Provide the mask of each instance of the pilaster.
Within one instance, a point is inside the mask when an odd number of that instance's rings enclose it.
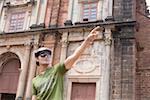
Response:
[[[21,70],[19,78],[17,92],[16,96],[16,100],[23,100],[23,97],[25,89],[26,80],[27,72],[29,64],[30,56],[31,45],[27,43],[26,45],[25,43],[25,55],[24,53],[25,57],[24,55],[24,61],[22,60],[23,61],[21,65]]]
[[[102,71],[101,86],[101,93],[100,100],[110,100],[110,91],[109,93],[110,89],[110,69],[111,65],[110,62],[111,50],[112,40],[112,36],[111,27],[105,27],[104,40],[105,47],[103,48],[105,49],[103,53],[104,53],[105,57],[104,64],[106,66],[102,66]]]
[[[38,21],[38,25],[43,24],[45,20],[46,12],[46,11],[48,0],[42,0],[40,5],[41,5],[39,10],[39,14],[38,18],[39,16]]]
[[[29,67],[30,71],[29,69],[29,75],[27,84],[26,89],[25,100],[31,100],[32,96],[32,80],[35,75],[36,71],[36,62],[34,54],[34,50],[37,50],[38,48],[38,44],[34,44],[33,47],[31,55],[32,55],[31,58],[30,62],[31,60],[30,65],[30,69]]]

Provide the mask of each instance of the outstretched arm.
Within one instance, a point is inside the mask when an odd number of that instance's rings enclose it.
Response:
[[[72,66],[75,62],[80,56],[84,51],[97,37],[99,33],[100,28],[98,25],[97,27],[93,29],[87,37],[80,46],[76,49],[74,53],[66,59],[64,63],[67,70],[68,69],[72,68]]]

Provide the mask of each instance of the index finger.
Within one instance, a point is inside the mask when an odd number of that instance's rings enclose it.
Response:
[[[95,31],[96,31],[100,29],[100,26],[98,26],[93,29]]]
[[[100,30],[100,26],[98,26],[94,28],[91,32],[92,33],[95,31],[99,31]]]

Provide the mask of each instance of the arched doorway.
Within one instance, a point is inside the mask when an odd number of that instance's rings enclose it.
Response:
[[[6,52],[8,53],[5,53],[1,55],[0,56],[0,91],[1,97],[0,95],[0,100],[15,100],[15,98],[17,90],[19,75],[19,70],[21,66],[19,58],[16,54],[10,52]]]

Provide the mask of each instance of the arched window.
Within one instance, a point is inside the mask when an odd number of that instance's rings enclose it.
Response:
[[[17,90],[19,75],[19,69],[21,65],[19,58],[16,54],[10,52],[6,52],[8,53],[5,53],[1,55],[0,56],[0,84],[1,82],[0,89],[0,93],[9,94],[15,94]]]

